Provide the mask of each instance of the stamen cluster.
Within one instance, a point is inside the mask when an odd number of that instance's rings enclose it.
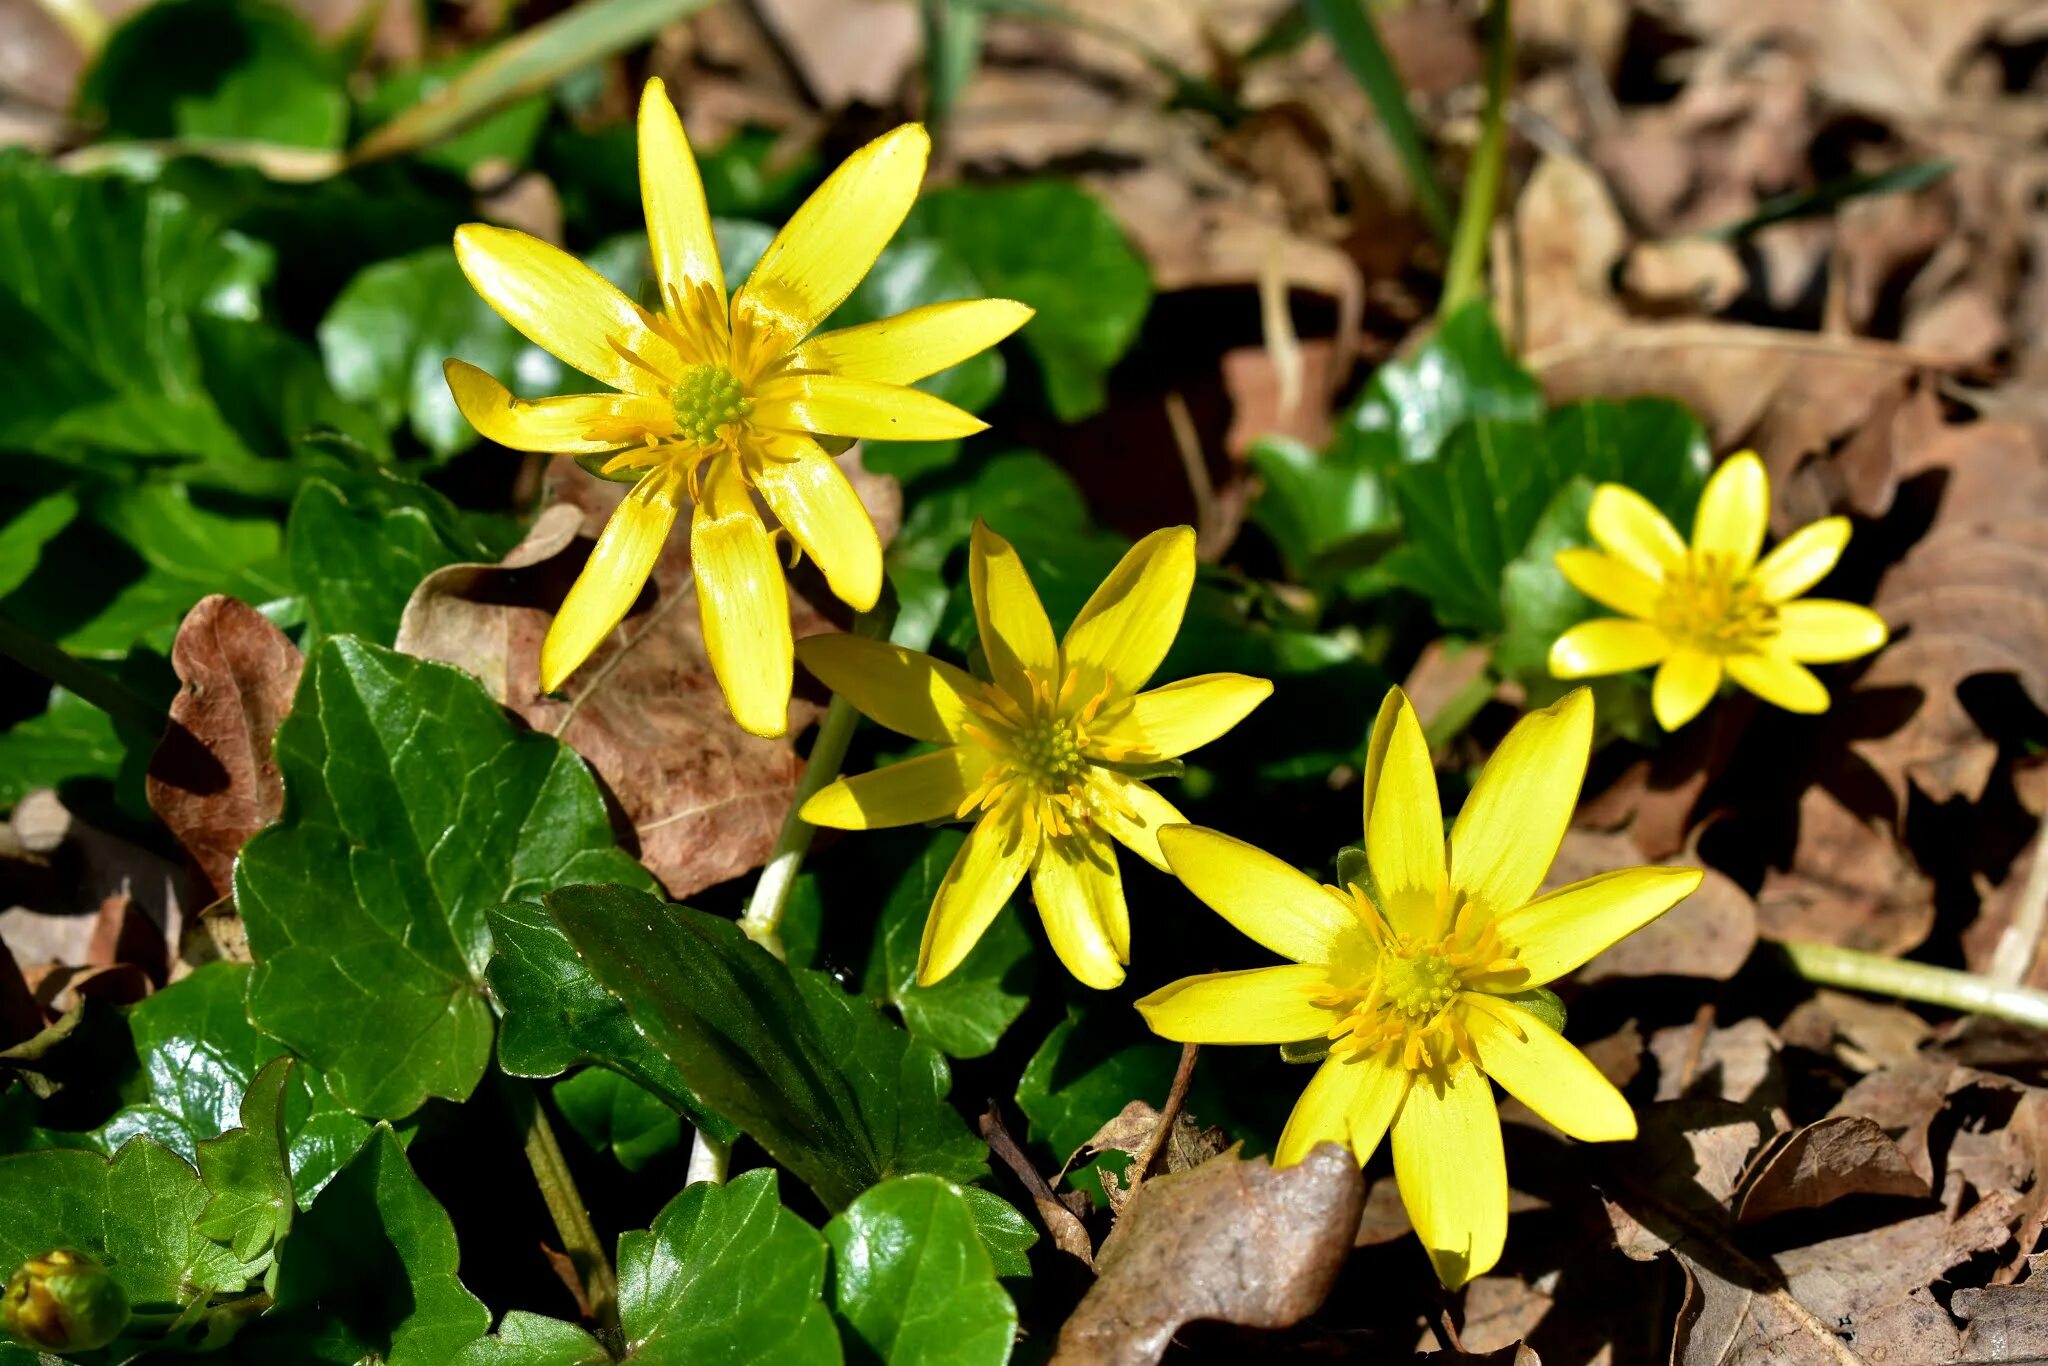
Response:
[[[1348,893],[1378,947],[1368,970],[1345,981],[1333,980],[1328,990],[1314,999],[1317,1004],[1344,1011],[1330,1031],[1332,1057],[1347,1058],[1392,1050],[1397,1064],[1413,1072],[1443,1067],[1459,1056],[1474,1056],[1470,1041],[1455,1005],[1459,994],[1467,989],[1510,990],[1525,971],[1491,924],[1482,924],[1467,904],[1452,910],[1448,932],[1439,937],[1403,937],[1389,929],[1362,890],[1354,886]]]
[[[1740,571],[1726,555],[1696,551],[1689,555],[1683,568],[1667,574],[1656,609],[1658,622],[1671,635],[1718,656],[1752,650],[1778,632],[1778,611],[1747,574]]]
[[[1007,802],[1016,804],[1028,825],[1054,836],[1070,836],[1093,819],[1094,801],[1107,798],[1105,789],[1088,781],[1091,765],[1127,758],[1128,747],[1105,739],[1095,728],[1110,697],[1112,684],[1106,676],[1099,692],[1080,700],[1080,670],[1069,668],[1057,688],[1038,673],[1029,674],[1030,697],[1020,699],[992,685],[985,685],[983,696],[968,702],[981,724],[968,723],[963,730],[994,759],[982,783],[968,794],[955,814],[962,818],[976,809],[989,810]]]
[[[725,366],[706,363],[687,367],[671,393],[678,434],[700,446],[716,446],[721,440],[721,427],[744,421],[752,413],[753,404],[740,380]]]

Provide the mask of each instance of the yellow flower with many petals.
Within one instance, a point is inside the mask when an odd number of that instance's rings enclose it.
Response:
[[[686,494],[694,500],[691,553],[708,654],[737,721],[750,732],[771,737],[785,732],[793,669],[786,591],[770,533],[754,503],[756,494],[802,551],[814,558],[834,593],[858,611],[874,606],[882,580],[881,546],[868,512],[816,437],[942,439],[971,435],[986,424],[910,384],[990,348],[1028,320],[1032,310],[1011,300],[987,299],[932,304],[868,324],[811,336],[858,284],[909,211],[923,176],[930,144],[921,126],[906,125],[853,153],[794,214],[729,303],[698,169],[661,81],[648,81],[639,109],[640,176],[660,309],[644,309],[574,257],[522,233],[476,223],[456,232],[457,259],[480,296],[532,342],[618,392],[522,400],[476,366],[450,360],[445,374],[462,413],[485,437],[516,449],[587,455],[614,452],[604,472],[644,471],[611,519],[543,642],[540,685],[551,692],[582,664],[627,612],[651,572]]]
[[[1558,569],[1578,591],[1624,616],[1588,621],[1567,631],[1552,646],[1548,664],[1555,677],[1574,679],[1656,666],[1652,707],[1662,727],[1673,731],[1695,717],[1716,693],[1724,673],[1749,691],[1792,712],[1817,713],[1828,708],[1829,692],[1805,665],[1853,659],[1884,646],[1888,631],[1882,618],[1865,606],[1839,601],[1797,599],[1834,568],[1850,536],[1850,522],[1839,515],[1805,526],[1759,560],[1768,518],[1769,495],[1766,471],[1753,453],[1743,452],[1723,463],[1703,490],[1689,548],[1666,518],[1643,497],[1627,487],[1604,483],[1594,493],[1587,528],[1600,549],[1569,549],[1556,554]]]
[[[810,798],[800,814],[815,825],[846,829],[880,828],[981,813],[933,899],[920,951],[918,982],[929,986],[957,968],[1029,871],[1038,911],[1060,961],[1083,983],[1105,990],[1122,982],[1131,936],[1115,842],[1164,869],[1157,832],[1185,818],[1133,772],[1173,759],[1224,734],[1271,693],[1270,682],[1237,674],[1211,673],[1141,692],[1178,634],[1195,574],[1194,535],[1187,526],[1161,530],[1138,542],[1092,595],[1062,640],[1058,640],[1017,552],[979,522],[970,549],[970,586],[990,683],[915,651],[850,635],[812,636],[796,646],[803,664],[864,715],[899,733],[944,747],[864,775],[839,779]]]
[[[1274,1161],[1289,1166],[1326,1140],[1349,1145],[1362,1166],[1391,1129],[1397,1187],[1442,1282],[1453,1288],[1494,1266],[1504,1242],[1509,1199],[1501,1135],[1489,1076],[1557,1128],[1584,1141],[1626,1140],[1637,1130],[1626,1100],[1586,1058],[1516,996],[1559,977],[1661,914],[1699,885],[1698,870],[1646,867],[1607,873],[1537,896],[1573,810],[1589,756],[1594,706],[1584,688],[1518,722],[1481,773],[1446,842],[1429,751],[1412,707],[1398,689],[1390,692],[1375,722],[1365,776],[1365,852],[1369,886],[1323,887],[1283,861],[1221,833],[1193,826],[1163,830],[1159,838],[1171,869],[1198,898],[1291,964],[1182,978],[1136,1003],[1152,1030],[1170,1039],[1198,1043],[1279,1044],[1327,1038],[1331,1046],[1281,1134]]]

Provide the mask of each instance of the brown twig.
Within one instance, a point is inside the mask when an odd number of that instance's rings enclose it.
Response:
[[[1077,1215],[1061,1202],[1051,1187],[1008,1133],[997,1106],[991,1101],[988,1111],[979,1119],[978,1128],[985,1142],[1026,1188],[1054,1245],[1077,1258],[1092,1271],[1094,1264],[1093,1242]]]
[[[1137,1195],[1142,1184],[1157,1161],[1184,1107],[1199,1046],[1193,1043],[1185,1043],[1169,1093],[1150,1138],[1133,1165],[1125,1202],[1125,1209]]]

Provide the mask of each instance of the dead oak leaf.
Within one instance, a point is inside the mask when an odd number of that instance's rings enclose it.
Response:
[[[1749,1224],[1787,1211],[1813,1209],[1856,1194],[1926,1198],[1931,1194],[1927,1181],[1915,1171],[1906,1155],[1878,1124],[1866,1117],[1844,1115],[1826,1118],[1795,1131],[1772,1154],[1741,1198],[1738,1221]]]
[[[1275,1171],[1264,1157],[1245,1162],[1232,1151],[1184,1172],[1158,1175],[1148,1180],[1096,1257],[1097,1280],[1060,1332],[1054,1366],[1131,1366],[1158,1361],[1181,1325],[1205,1318],[1272,1330],[1294,1325],[1322,1304],[1351,1248],[1364,1200],[1364,1181],[1348,1149],[1324,1143],[1295,1166]]]

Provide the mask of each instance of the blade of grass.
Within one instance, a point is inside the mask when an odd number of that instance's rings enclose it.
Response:
[[[167,710],[136,692],[115,676],[0,616],[0,651],[107,714],[114,722],[151,735],[160,735],[170,722]]]
[[[926,97],[925,120],[935,138],[942,138],[953,104],[978,65],[984,14],[978,7],[953,0],[921,0],[920,9],[923,33]]]
[[[1746,218],[1705,231],[1702,235],[1714,240],[1737,240],[1775,224],[1796,219],[1824,215],[1854,199],[1890,193],[1911,193],[1939,182],[1955,169],[1955,162],[1943,159],[1906,165],[1881,172],[1859,172],[1837,177],[1813,188],[1772,197]]]
[[[454,79],[370,133],[355,148],[350,159],[360,163],[416,150],[457,132],[507,104],[544,89],[570,73],[644,41],[665,26],[709,5],[712,0],[586,0],[581,4],[528,29],[501,44]]]
[[[1371,100],[1407,173],[1417,204],[1436,236],[1447,242],[1451,239],[1452,217],[1449,200],[1439,181],[1408,102],[1407,94],[1363,0],[1302,0],[1311,21],[1329,37],[1344,63]]]
[[[1488,245],[1502,184],[1506,145],[1506,102],[1513,66],[1511,0],[1492,0],[1487,13],[1485,43],[1487,56],[1486,99],[1479,141],[1467,172],[1438,315],[1447,317],[1466,302],[1486,294],[1483,282]]]
[[[957,0],[960,5],[970,5],[984,14],[1012,16],[1062,24],[1094,35],[1131,51],[1174,85],[1172,105],[1206,112],[1231,127],[1243,121],[1249,111],[1231,94],[1212,81],[1185,70],[1140,35],[1090,14],[1069,10],[1049,0]]]

